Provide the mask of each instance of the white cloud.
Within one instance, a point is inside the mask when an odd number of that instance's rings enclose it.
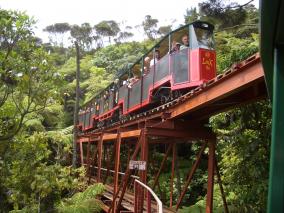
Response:
[[[142,23],[145,15],[149,15],[159,20],[160,25],[169,24],[174,20],[177,20],[176,24],[182,24],[184,21],[184,15],[187,8],[197,6],[201,0],[176,0],[172,1],[160,0],[145,0],[141,1],[133,0],[79,0],[81,1],[73,0],[0,0],[0,8],[26,11],[28,15],[33,16],[38,21],[37,26],[39,27],[35,31],[38,37],[43,37],[47,41],[47,34],[42,32],[42,29],[49,25],[56,23],[67,22],[70,24],[80,24],[86,22],[88,22],[93,25],[103,20],[114,20],[117,22],[127,21],[127,25],[135,26]],[[248,0],[238,0],[238,2],[243,3]]]

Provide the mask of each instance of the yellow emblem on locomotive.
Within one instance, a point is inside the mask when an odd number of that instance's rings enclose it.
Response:
[[[205,52],[204,58],[203,56],[202,59],[202,65],[205,65],[205,69],[208,70],[213,67],[213,58],[212,60],[210,52]]]

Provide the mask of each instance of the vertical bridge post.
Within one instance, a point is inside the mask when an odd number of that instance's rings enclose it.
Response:
[[[214,181],[214,174],[215,156],[215,140],[210,140],[208,143],[209,150],[208,167],[208,176],[207,191],[206,208],[206,213],[212,213],[213,211],[213,199]]]

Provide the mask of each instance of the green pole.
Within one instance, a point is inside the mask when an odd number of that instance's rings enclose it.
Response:
[[[273,89],[272,128],[272,139],[270,159],[270,172],[269,183],[268,206],[268,212],[271,213],[284,212],[284,45],[279,45],[275,50]]]

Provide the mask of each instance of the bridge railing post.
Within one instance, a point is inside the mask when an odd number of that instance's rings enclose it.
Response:
[[[99,139],[98,144],[98,163],[97,178],[97,182],[100,182],[101,178],[101,173],[102,157],[103,141],[103,134],[102,134]]]
[[[149,191],[147,191],[147,213],[151,213],[151,192]]]
[[[172,208],[173,204],[173,196],[174,180],[175,165],[176,159],[176,144],[174,144],[172,150],[172,163],[171,174],[170,189],[170,208]]]
[[[140,171],[140,180],[145,184],[147,184],[147,180],[148,156],[148,142],[147,133],[146,135],[144,130],[143,133],[141,135],[141,160],[146,162],[146,166],[145,170]],[[139,193],[140,196],[141,194],[141,199],[140,197],[138,204],[139,202],[139,206],[138,213],[143,212],[144,199],[146,195],[146,194],[143,187],[138,187],[140,188]]]
[[[120,130],[118,130],[117,141],[116,139],[115,150],[115,159],[114,164],[115,162],[114,180],[114,191],[113,198],[114,200],[113,199],[114,203],[116,199],[117,190],[118,192],[119,175],[119,171],[120,157],[121,138],[121,135]],[[115,208],[114,207],[113,212],[115,212]]]
[[[208,174],[207,191],[206,208],[206,213],[212,213],[213,211],[213,199],[214,181],[214,176],[215,158],[215,150],[216,140],[210,140],[208,143],[209,150],[208,165]]]
[[[146,201],[147,206],[146,207],[147,213],[151,213],[152,211],[152,200],[151,198],[153,197],[157,204],[156,207],[156,212],[158,213],[162,213],[163,211],[163,206],[161,201],[150,187],[140,181],[136,179],[134,184],[135,186],[135,198],[134,211],[135,213],[139,213],[143,212],[143,208],[141,209],[139,209],[140,202],[139,201],[139,200],[141,196],[140,190],[137,189],[139,188],[144,190],[148,192],[146,192],[147,198],[146,196],[147,202]],[[144,196],[143,199],[144,201]]]
[[[79,144],[80,150],[80,161],[82,167],[84,165],[83,154],[83,144],[82,143],[84,142],[80,141],[79,143],[80,145]]]
[[[179,198],[178,199],[176,207],[176,210],[178,210],[185,195],[189,185],[198,166],[199,166],[201,159],[201,157],[206,147],[207,143],[204,143],[201,148],[196,158],[196,160],[193,165],[192,168],[187,176],[187,179],[182,191],[182,192]]]
[[[128,168],[130,167],[127,167],[124,177],[122,181],[116,191],[113,195],[113,201],[111,206],[108,211],[108,213],[113,212],[114,210],[114,202],[118,197],[119,195],[118,205],[118,209],[120,207],[122,200],[126,191],[127,184],[131,175],[132,172],[133,171]],[[135,148],[134,152],[131,157],[131,160],[135,160],[138,153],[141,148],[142,138],[140,137],[144,134],[144,130],[142,130],[139,137],[138,142],[135,146]],[[121,189],[121,193],[119,193],[120,191]],[[121,141],[121,138],[120,139]],[[129,162],[128,163],[129,165]]]

